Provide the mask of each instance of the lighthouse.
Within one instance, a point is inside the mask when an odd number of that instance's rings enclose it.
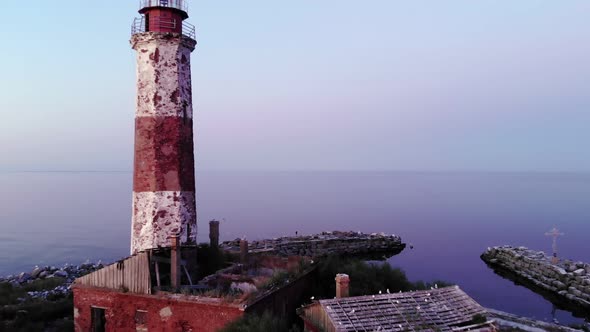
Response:
[[[170,246],[172,239],[179,240],[179,244],[195,244],[197,232],[193,137],[193,113],[190,57],[196,46],[195,28],[185,21],[188,17],[187,0],[140,0],[140,17],[135,19],[132,29],[131,46],[136,51],[137,69],[137,100],[135,114],[135,131],[131,247],[131,254],[150,249]]]

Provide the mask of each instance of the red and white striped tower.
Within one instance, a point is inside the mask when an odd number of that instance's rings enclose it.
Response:
[[[194,26],[184,22],[188,17],[186,0],[140,0],[140,18],[135,19],[132,29],[131,45],[137,52],[137,102],[135,122],[135,145],[131,247],[131,254],[148,249],[170,246],[170,237],[179,236],[181,244],[196,243],[197,230],[194,167],[193,136],[193,114],[190,60],[190,56],[196,45]]]

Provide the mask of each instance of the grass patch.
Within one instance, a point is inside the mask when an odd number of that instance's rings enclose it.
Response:
[[[73,298],[71,294],[66,296],[49,296],[47,300],[31,298],[26,292],[39,291],[48,291],[53,289],[58,286],[65,284],[66,280],[61,278],[51,278],[49,279],[39,280],[20,286],[14,286],[8,283],[0,283],[0,332],[9,331],[69,331],[74,329],[68,327],[73,324]]]
[[[65,284],[66,280],[61,278],[48,278],[50,279],[36,280],[31,283],[16,287],[9,283],[0,283],[0,306],[15,304],[20,303],[19,299],[24,299],[28,298],[27,292],[36,291],[44,291],[51,290],[58,286]]]
[[[449,286],[449,283],[441,281],[426,283],[421,281],[415,282],[409,281],[404,271],[398,268],[393,268],[387,263],[368,263],[364,261],[356,259],[348,259],[337,256],[333,256],[325,258],[319,263],[318,274],[313,293],[317,298],[334,298],[336,287],[334,279],[337,273],[344,273],[349,275],[351,279],[350,296],[359,296],[372,294],[376,294],[380,291],[385,293],[388,288],[392,293],[401,291],[420,290],[425,290],[435,286],[442,287]]]
[[[262,315],[255,315],[253,314],[244,316],[243,318],[230,324],[220,331],[223,332],[258,332],[262,331],[285,332],[299,332],[302,330],[295,325],[289,326],[285,319],[273,316],[268,312],[266,312]]]

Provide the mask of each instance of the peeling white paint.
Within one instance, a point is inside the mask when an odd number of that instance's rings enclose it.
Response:
[[[131,44],[137,52],[137,106],[136,117],[159,116],[175,116],[193,118],[192,89],[190,66],[190,56],[197,42],[181,34],[150,32],[132,35]]]
[[[160,317],[163,319],[167,319],[172,316],[172,312],[170,307],[166,307],[162,309],[161,309],[159,313]]]
[[[191,242],[196,243],[197,228],[196,215],[196,207],[195,192],[173,191],[162,191],[158,192],[133,192],[133,210],[131,242],[131,253],[133,254],[143,250],[170,246],[170,237],[176,235],[180,235],[181,243]]]

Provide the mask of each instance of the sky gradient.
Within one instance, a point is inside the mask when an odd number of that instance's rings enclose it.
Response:
[[[211,170],[472,170],[495,171],[590,171],[590,155],[583,146],[590,140],[590,44],[588,40],[590,3],[586,0],[456,1],[329,0],[257,1],[190,1],[190,22],[196,25],[199,44],[192,58],[196,125],[196,168]],[[0,32],[4,45],[0,58],[2,77],[0,81],[0,170],[132,170],[135,85],[135,56],[128,43],[131,22],[137,14],[137,1],[32,0],[1,2]]]

